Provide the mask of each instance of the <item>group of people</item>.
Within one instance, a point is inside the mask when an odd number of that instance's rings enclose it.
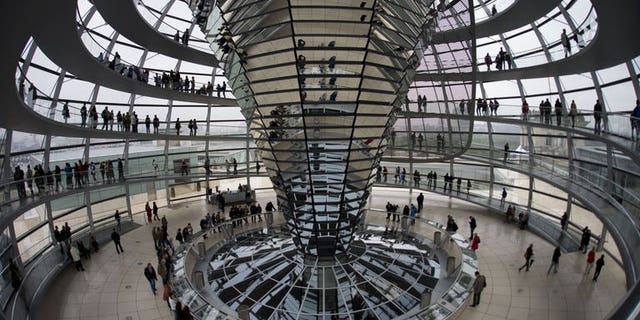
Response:
[[[152,292],[155,296],[158,290],[156,284],[159,276],[163,286],[162,295],[162,299],[167,302],[169,309],[173,311],[176,319],[189,320],[193,319],[191,311],[187,305],[183,305],[176,297],[171,285],[170,280],[172,275],[175,250],[172,239],[168,235],[168,221],[164,216],[159,220],[161,225],[152,227],[152,236],[157,258],[157,268],[154,268],[151,262],[146,265],[143,271],[144,276],[148,281]],[[191,239],[193,231],[190,223],[182,229],[178,228],[176,238],[181,244]]]
[[[131,132],[136,133],[140,132],[138,128],[140,124],[140,119],[135,111],[129,112],[124,112],[118,111],[116,114],[113,109],[109,110],[109,106],[105,106],[99,114],[95,105],[91,105],[88,109],[85,102],[79,110],[81,121],[80,126],[83,128],[88,128],[97,129],[100,123],[100,119],[102,119],[102,124],[101,129],[113,131],[115,123],[117,131]],[[156,114],[153,119],[147,114],[144,123],[147,134],[151,133],[151,129],[153,126],[153,133],[158,135],[159,131],[160,121]],[[62,106],[62,112],[65,123],[67,123],[71,115],[69,109],[68,101]]]
[[[564,113],[565,115],[564,107],[560,99],[556,99],[553,108],[548,98],[547,100],[542,100],[539,106],[540,120],[541,123],[552,124],[552,110],[556,117],[556,124],[561,127]],[[594,133],[599,134],[603,133],[602,124],[604,117],[604,110],[600,101],[596,100],[593,108],[594,128]],[[640,116],[640,102],[636,101],[636,106],[630,114],[632,134],[635,128],[638,135],[637,129],[640,124],[637,117]],[[577,106],[574,100],[572,100],[568,111],[571,127],[575,129],[576,117],[578,114]],[[531,110],[527,101],[524,99],[522,100],[521,115],[522,120],[527,121],[529,120],[529,114]]]
[[[112,60],[109,60],[109,53],[100,53],[97,58],[98,62],[102,63],[110,69],[125,77],[142,82],[147,83],[149,79],[149,71],[145,69],[139,67],[135,65],[127,65],[122,62],[119,52],[116,51]]]
[[[386,224],[384,234],[396,234],[400,226],[401,218],[400,214],[398,211],[399,205],[388,202],[385,207],[387,216],[386,217]],[[407,228],[414,225],[419,211],[417,207],[412,203],[411,203],[404,206],[402,210],[402,223],[403,228]],[[419,200],[420,206],[422,206],[422,201],[424,201],[424,197],[421,193],[422,200]],[[406,229],[403,229],[403,233],[407,231]]]
[[[25,199],[29,196],[33,196],[37,194],[48,194],[67,189],[81,188],[91,183],[97,183],[98,179],[98,170],[103,183],[111,183],[116,182],[114,166],[113,162],[117,162],[118,178],[120,181],[124,180],[124,165],[121,159],[115,160],[108,160],[97,162],[99,163],[79,160],[72,165],[68,161],[63,168],[56,164],[53,169],[49,168],[45,168],[40,164],[35,165],[32,170],[30,163],[24,171],[19,165],[15,167],[13,175],[18,195],[20,199]],[[63,175],[65,179],[65,183],[63,185]],[[27,187],[29,191],[27,194]]]
[[[494,61],[488,52],[484,58],[485,65],[487,66],[487,71],[490,71],[492,63],[495,63],[495,67],[497,70],[501,70],[505,69],[505,65],[508,69],[512,69],[513,59],[510,53],[504,51],[502,47],[501,47],[499,52],[496,55]]]
[[[539,106],[540,114],[540,122],[547,124],[553,124],[552,117],[551,118],[552,113],[552,109],[556,116],[556,125],[561,126],[563,111],[564,108],[562,102],[561,104],[560,99],[556,99],[553,109],[548,97],[546,100],[541,101]],[[575,102],[573,100],[571,104],[575,106]]]
[[[486,99],[478,98],[476,104],[476,115],[479,116],[497,116],[497,111],[500,105],[497,99],[495,97],[493,100],[489,99]]]
[[[190,35],[189,29],[188,28],[183,32],[182,37],[177,29],[176,32],[174,35],[174,41],[179,42],[186,46],[188,46]]]
[[[249,215],[251,223],[262,222],[262,214],[263,210],[260,203],[252,202],[254,203],[243,205],[232,205],[229,211],[229,216],[232,221],[232,227],[239,227],[243,225],[249,224]],[[273,205],[270,201],[267,205],[268,209],[272,209],[266,211],[273,211]]]
[[[82,239],[77,239],[74,246],[72,239],[71,229],[67,221],[61,229],[56,224],[53,234],[56,243],[60,248],[61,253],[69,258],[74,264],[77,271],[85,271],[84,267],[82,263],[82,259],[89,259],[92,251],[85,245]],[[89,239],[90,245],[95,252],[99,252],[99,245],[93,233],[89,233]]]
[[[598,279],[602,269],[605,264],[604,259],[604,255],[603,253],[597,261],[595,259],[595,248],[592,248],[589,252],[587,256],[585,272],[584,273],[584,277],[588,277],[595,261],[596,268],[592,280],[594,283]],[[532,266],[535,260],[535,253],[533,249],[533,244],[530,244],[525,251],[524,255],[525,263],[520,267],[519,267],[518,271],[522,271],[524,268],[527,273]],[[558,272],[559,262],[562,255],[560,247],[556,246],[554,249],[551,260],[551,263],[547,271],[547,275],[551,274],[551,270],[554,270],[554,274]]]

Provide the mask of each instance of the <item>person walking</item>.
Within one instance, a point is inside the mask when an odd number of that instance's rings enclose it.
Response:
[[[475,234],[474,232],[472,239],[471,246],[472,251],[476,252],[479,247],[480,239],[476,232]]]
[[[596,266],[593,279],[591,279],[595,282],[598,278],[600,274],[602,268],[605,264],[604,259],[604,254],[595,262]]]
[[[156,283],[157,279],[156,272],[151,263],[148,263],[145,269],[144,270],[144,275],[147,279],[149,282],[152,291],[155,296],[157,291],[156,287]]]
[[[111,238],[115,245],[117,253],[120,254],[121,252],[123,253],[124,251],[121,245],[120,238],[120,234],[117,232],[115,228],[113,228],[113,231],[111,235]]]
[[[595,261],[595,248],[592,248],[589,252],[587,256],[586,266],[584,274],[585,276],[589,275]]]
[[[524,264],[519,268],[519,272],[524,268],[526,268],[526,270],[524,271],[528,272],[534,260],[533,244],[530,244],[528,248],[526,250],[524,255],[525,259],[525,264]]]
[[[477,226],[476,219],[472,216],[469,217],[470,236],[469,240],[472,240],[474,236],[474,230],[475,230]]]
[[[476,270],[475,275],[476,277],[474,281],[472,289],[473,289],[473,302],[470,307],[475,307],[479,304],[482,291],[483,291],[486,286],[486,276],[482,275],[477,271]]]
[[[81,259],[80,253],[79,249],[75,246],[71,246],[70,250],[70,254],[75,265],[76,270],[79,271],[85,271],[85,270],[82,264]]]
[[[554,273],[557,273],[558,269],[559,261],[559,259],[561,255],[560,247],[556,246],[552,257],[552,261],[547,272],[547,275],[549,275],[553,267],[554,270]]]

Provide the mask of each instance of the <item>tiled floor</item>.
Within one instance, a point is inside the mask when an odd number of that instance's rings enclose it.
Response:
[[[478,254],[481,272],[486,275],[488,285],[482,296],[481,304],[475,308],[469,308],[462,313],[461,319],[603,319],[607,313],[625,293],[624,272],[612,260],[608,259],[597,284],[582,276],[586,257],[579,253],[564,254],[560,259],[560,268],[557,274],[546,275],[553,250],[552,246],[532,233],[520,231],[512,225],[507,225],[485,209],[442,196],[426,194],[424,215],[430,219],[445,223],[448,213],[456,218],[462,234],[468,234],[467,217],[474,214],[478,222],[478,233],[482,240]],[[136,320],[173,319],[160,295],[154,297],[143,274],[143,269],[147,262],[156,263],[151,236],[151,226],[146,225],[123,236],[124,255],[117,255],[112,244],[106,245],[88,261],[84,261],[86,272],[77,272],[70,266],[53,282],[37,311],[37,319],[109,319]],[[159,214],[168,216],[170,233],[190,222],[195,228],[200,218],[206,212],[204,201],[199,200],[168,209],[162,208]],[[375,188],[373,194],[371,208],[383,208],[387,200],[400,204],[409,201],[410,195],[405,191],[381,188]],[[517,267],[524,263],[523,252],[530,243],[534,244],[536,259],[530,272],[518,272]],[[384,216],[369,213],[366,220],[380,225],[384,224]],[[270,192],[261,192],[258,198],[263,205],[272,198]]]

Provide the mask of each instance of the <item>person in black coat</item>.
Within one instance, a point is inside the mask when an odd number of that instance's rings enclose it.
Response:
[[[117,253],[119,254],[124,251],[121,245],[120,240],[120,235],[116,230],[114,227],[111,236],[111,238],[115,245]]]
[[[148,264],[144,270],[144,274],[148,281],[149,281],[151,289],[154,295],[156,295],[156,284],[155,286],[157,279],[156,272],[151,263],[148,263]]]
[[[597,281],[598,276],[599,277],[601,270],[605,263],[604,260],[604,255],[600,255],[602,256],[596,261],[596,267],[593,279],[593,281]]]

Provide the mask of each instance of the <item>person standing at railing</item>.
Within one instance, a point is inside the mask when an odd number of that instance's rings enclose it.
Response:
[[[179,137],[180,134],[180,131],[181,127],[180,120],[181,119],[177,118],[175,124],[176,133]]]
[[[70,118],[70,114],[68,106],[68,102],[65,102],[62,109],[62,115],[65,123],[68,123],[68,119]]]
[[[116,210],[114,214],[114,218],[116,222],[116,227],[119,232],[121,229],[121,219],[120,215],[119,210]]]
[[[529,106],[526,100],[524,99],[523,98],[522,109],[521,107],[522,115],[522,120],[524,121],[528,121]]]
[[[154,132],[152,133],[157,134],[159,133],[159,126],[160,122],[158,117],[156,116],[158,115],[154,115],[153,124]]]
[[[513,59],[513,58],[510,53],[505,53],[505,56],[504,56],[508,69],[510,70],[512,69]]]
[[[29,106],[33,108],[36,102],[37,96],[37,90],[33,84],[31,84],[28,90],[27,103]]]
[[[34,194],[33,189],[33,171],[30,166],[31,165],[27,165],[26,173],[25,171],[27,185],[29,189],[31,196],[35,195]]]
[[[557,126],[561,126],[561,125],[563,106],[559,99],[556,99],[555,106],[554,104],[556,118]]]
[[[571,45],[565,29],[563,29],[561,36],[561,42],[563,46],[565,55],[565,58],[569,56],[567,55],[571,55]]]
[[[489,53],[488,52],[484,58],[485,65],[487,66],[487,71],[490,71],[492,62],[492,59]]]
[[[503,163],[507,163],[506,162],[508,158],[509,150],[509,146],[508,141],[506,144],[505,142],[504,149],[504,154]]]
[[[56,191],[64,189],[61,182],[62,177],[61,174],[62,171],[58,164],[57,166],[56,164],[54,171],[55,181],[55,189]]]
[[[150,115],[146,115],[145,122],[146,133],[149,134],[150,134],[151,120],[149,116]]]
[[[506,201],[507,193],[506,188],[503,187],[501,195],[500,206],[500,208],[504,208],[505,203]]]
[[[600,100],[596,100],[593,111],[593,115],[595,122],[594,129],[594,133],[598,135],[600,135],[602,131],[601,129],[602,115],[602,107],[599,101]]]
[[[631,123],[631,137],[634,141],[635,140],[640,136],[640,101],[636,99],[636,103],[635,107],[631,113],[630,119]],[[635,131],[635,136],[634,133],[634,129]]]
[[[577,108],[576,104],[574,100],[572,100],[569,113],[571,120],[571,124],[572,128],[575,128],[575,118],[577,115]]]
[[[86,127],[87,123],[87,109],[85,104],[84,103],[80,110],[81,120],[81,127]]]

